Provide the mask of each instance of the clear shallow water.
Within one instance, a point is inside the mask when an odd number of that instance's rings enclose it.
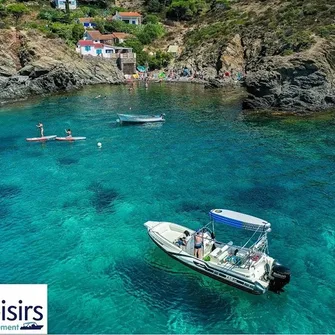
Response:
[[[3,283],[49,283],[49,333],[335,333],[334,312],[335,178],[335,117],[333,113],[312,118],[246,116],[241,112],[239,103],[220,93],[205,91],[199,85],[151,85],[147,91],[141,86],[131,92],[125,87],[93,87],[64,96],[54,96],[6,107],[0,110],[0,215],[1,251],[0,272]],[[208,210],[219,207],[235,210],[260,217],[272,223],[273,232],[269,236],[270,254],[292,270],[292,281],[281,296],[270,293],[263,296],[254,296],[204,277],[171,259],[155,246],[149,238],[142,224],[148,220],[171,221],[195,228],[208,222]],[[130,106],[134,112],[166,113],[167,122],[163,124],[138,126],[118,126],[115,121],[117,112],[127,113]],[[87,136],[87,141],[72,143],[26,143],[24,138],[37,136],[36,123],[43,121],[46,135],[65,135],[64,128],[71,128],[74,136]],[[222,231],[225,239],[243,242],[242,237],[229,229]],[[99,94],[108,98],[94,99]],[[102,143],[102,149],[97,148],[97,141]]]

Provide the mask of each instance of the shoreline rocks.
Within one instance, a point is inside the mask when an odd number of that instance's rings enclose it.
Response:
[[[248,95],[243,104],[243,109],[273,109],[285,111],[307,112],[325,110],[335,107],[335,44],[321,40],[310,49],[302,53],[296,54],[289,56],[278,56],[264,57],[257,63],[252,62],[247,68],[247,73],[245,81],[245,85]]]
[[[12,48],[9,53],[4,50],[0,52],[0,103],[2,104],[27,98],[29,96],[67,91],[80,88],[86,85],[99,84],[119,84],[124,83],[124,76],[113,61],[96,57],[88,57],[83,58],[62,41],[58,39],[52,40],[47,39],[40,35],[30,32],[22,32],[18,41],[16,37],[15,31],[2,31],[0,38],[0,45],[3,40],[7,44],[11,41]],[[22,59],[22,55],[29,55],[28,59]]]

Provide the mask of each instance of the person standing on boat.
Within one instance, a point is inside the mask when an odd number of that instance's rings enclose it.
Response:
[[[40,121],[37,126],[36,124],[37,129],[38,127],[40,131],[40,136],[43,137],[44,137],[44,130],[43,125]]]
[[[198,258],[201,258],[201,251],[203,243],[203,237],[204,236],[200,235],[200,232],[197,232],[195,238],[194,252],[194,256]]]

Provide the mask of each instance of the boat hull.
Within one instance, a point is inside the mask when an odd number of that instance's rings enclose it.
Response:
[[[266,293],[268,290],[256,282],[247,281],[244,279],[238,277],[232,273],[229,273],[212,267],[206,262],[186,254],[187,253],[178,253],[171,251],[167,250],[162,243],[155,239],[149,232],[149,236],[155,244],[167,254],[174,259],[185,265],[190,268],[200,273],[216,280],[223,283],[255,295],[260,295]],[[190,261],[186,261],[187,257]]]
[[[118,117],[121,123],[131,123],[135,124],[159,122],[164,122],[165,120],[163,115],[151,115],[153,116],[147,115],[132,115],[122,114],[118,114]]]

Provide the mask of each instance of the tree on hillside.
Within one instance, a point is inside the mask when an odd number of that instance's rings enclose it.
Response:
[[[173,0],[146,0],[145,3],[146,7],[147,5],[148,12],[155,12],[157,13],[161,11],[165,11],[166,7],[170,5],[172,1]]]
[[[4,5],[0,4],[0,18],[8,16],[7,15],[6,7]]]
[[[171,19],[182,20],[190,20],[195,16],[199,14],[204,8],[205,4],[204,0],[173,0],[171,4],[168,9],[167,16],[171,18]]]
[[[20,3],[12,3],[14,4],[9,4],[6,8],[7,12],[13,16],[15,20],[15,26],[17,29],[19,21],[26,12],[27,14],[29,10],[28,9],[24,4]]]
[[[147,8],[149,12],[160,12],[162,4],[161,6],[161,4],[159,0],[148,0],[147,3]]]
[[[85,29],[82,24],[74,24],[74,25],[72,29],[72,37],[74,42],[76,42],[81,39],[82,39],[85,32]]]

